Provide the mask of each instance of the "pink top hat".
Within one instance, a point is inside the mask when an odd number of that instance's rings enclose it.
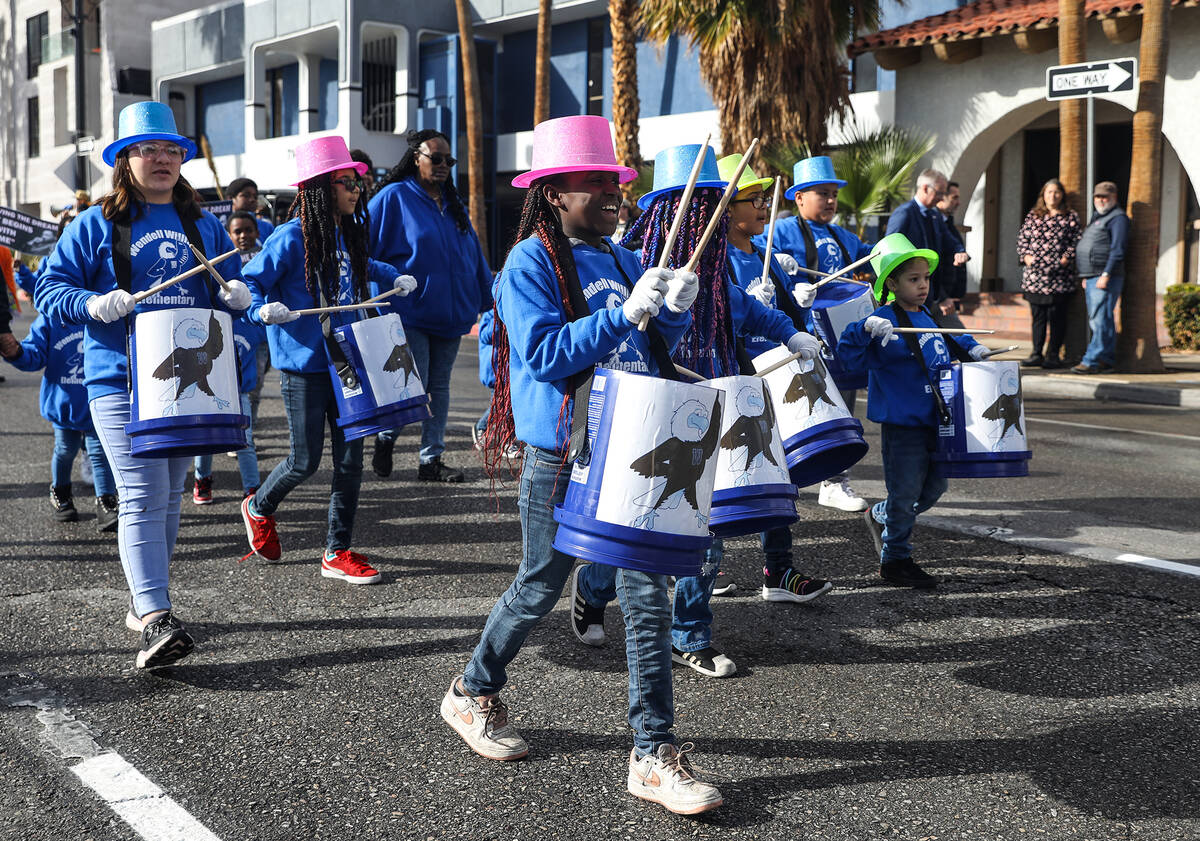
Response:
[[[601,116],[583,115],[563,117],[544,121],[534,127],[532,169],[513,178],[512,186],[526,189],[537,179],[556,174],[585,171],[618,172],[620,184],[634,180],[638,174],[636,170],[617,163],[613,146],[609,121]]]
[[[344,169],[354,169],[360,177],[367,172],[367,164],[357,162],[351,159],[345,140],[339,136],[324,136],[307,141],[295,147],[294,153],[297,169],[297,182],[292,186],[299,186],[304,182],[316,176]]]

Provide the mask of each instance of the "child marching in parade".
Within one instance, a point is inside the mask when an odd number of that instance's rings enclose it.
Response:
[[[526,442],[519,497],[524,552],[515,580],[493,608],[465,673],[453,680],[442,702],[441,716],[479,755],[501,761],[526,756],[530,748],[512,726],[499,693],[508,680],[506,669],[538,621],[555,606],[575,560],[552,547],[557,528],[553,508],[564,500],[568,481],[568,431],[574,413],[587,410],[573,401],[575,391],[597,365],[652,375],[660,372],[649,336],[662,340],[664,357],[690,323],[688,310],[697,292],[695,275],[654,269],[643,272],[633,254],[611,243],[621,197],[618,184],[634,179],[636,172],[615,162],[609,123],[602,117],[580,116],[544,121],[535,128],[533,168],[512,183],[528,190],[518,234],[496,286],[495,359],[496,385],[492,411],[484,438],[486,459],[493,468],[517,439]],[[693,774],[684,750],[675,747],[669,635],[671,612],[665,575],[613,568],[626,627],[626,653],[629,666],[629,723],[635,734],[626,785],[630,793],[685,815],[720,807],[721,792]],[[652,330],[642,334],[635,327],[644,315],[652,318]]]
[[[179,527],[181,496],[191,456],[135,458],[126,426],[132,418],[127,339],[138,332],[127,316],[179,307],[220,308],[239,313],[250,304],[250,292],[239,278],[239,262],[228,258],[217,265],[228,287],[220,291],[209,274],[199,273],[139,302],[134,295],[178,275],[193,262],[188,245],[207,255],[225,254],[233,246],[217,218],[199,208],[197,192],[180,175],[181,164],[196,154],[194,142],[178,133],[169,107],[157,102],[138,102],[120,111],[118,139],[104,149],[103,160],[113,168],[113,190],[67,226],[37,281],[35,301],[38,311],[53,323],[84,324],[84,373],[93,424],[115,474],[119,499],[118,545],[132,597],[126,626],[141,633],[141,646],[136,658],[137,668],[154,668],[175,663],[192,651],[195,643],[172,611],[167,574]]]
[[[917,515],[933,506],[948,486],[932,459],[940,420],[945,409],[937,382],[938,370],[949,366],[953,357],[961,361],[982,360],[988,350],[969,336],[943,337],[935,332],[899,335],[893,332],[897,326],[937,329],[937,324],[924,305],[938,257],[935,251],[915,248],[902,233],[886,236],[874,249],[871,263],[877,277],[876,293],[883,304],[869,317],[846,327],[838,344],[844,363],[852,369],[869,371],[868,418],[880,424],[883,468],[888,497],[863,512],[880,564],[880,575],[885,580],[901,586],[930,589],[938,582],[912,560],[911,536]]]
[[[318,469],[329,425],[334,472],[330,498],[326,546],[321,558],[321,575],[355,584],[373,584],[382,578],[361,554],[351,551],[353,525],[361,483],[363,448],[362,439],[348,441],[336,422],[337,412],[328,346],[332,329],[363,317],[359,311],[299,315],[292,310],[360,303],[368,299],[368,284],[406,294],[417,286],[412,278],[368,257],[369,224],[361,177],[367,166],[353,161],[341,136],[311,139],[297,147],[298,192],[290,210],[291,220],[275,229],[260,252],[243,269],[253,297],[250,318],[266,326],[272,366],[280,370],[282,396],[289,427],[290,453],[240,506],[252,554],[272,563],[283,555],[273,515],[289,493]]]

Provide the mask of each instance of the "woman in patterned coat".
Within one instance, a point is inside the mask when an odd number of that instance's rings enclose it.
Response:
[[[1017,237],[1017,251],[1023,265],[1022,291],[1032,310],[1032,354],[1022,362],[1022,366],[1040,366],[1049,369],[1065,367],[1059,355],[1066,330],[1068,299],[1079,285],[1075,270],[1075,249],[1082,230],[1077,213],[1065,205],[1065,191],[1059,179],[1051,179],[1043,187],[1034,207],[1025,218]],[[1042,354],[1049,324],[1049,342]]]

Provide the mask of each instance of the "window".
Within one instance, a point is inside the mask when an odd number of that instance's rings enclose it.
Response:
[[[394,35],[364,43],[362,50],[362,123],[364,128],[371,131],[390,132],[395,130],[395,113],[397,40]]]
[[[610,26],[607,16],[588,20],[587,37],[587,93],[586,114],[591,115],[603,115],[604,97],[604,56],[605,36]]]
[[[42,50],[43,38],[49,34],[48,23],[48,13],[44,12],[26,20],[27,43],[27,78],[32,79],[37,76],[38,70],[43,61],[43,55]]]
[[[27,158],[33,158],[40,156],[40,119],[39,98],[35,96],[27,99]]]
[[[297,63],[293,63],[266,70],[267,104],[267,137],[272,138],[299,134],[298,85],[298,75],[299,67]]]

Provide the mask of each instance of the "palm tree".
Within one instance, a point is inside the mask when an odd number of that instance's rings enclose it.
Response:
[[[549,67],[550,57],[552,0],[539,0],[535,69],[535,97],[533,123],[535,125],[549,118],[550,108],[550,81]]]
[[[459,33],[459,44],[462,69],[465,118],[468,150],[469,212],[472,224],[481,243],[487,244],[486,217],[483,182],[484,174],[482,147],[482,116],[472,18],[468,0],[455,0]]]
[[[614,129],[616,158],[622,164],[640,170],[643,164],[638,137],[640,104],[638,92],[635,18],[639,0],[609,0],[608,8],[612,45],[612,118]],[[622,186],[625,197],[632,199],[633,183]]]
[[[1160,229],[1163,97],[1168,48],[1168,26],[1171,0],[1144,0],[1139,63],[1139,82],[1137,108],[1134,115],[1129,195],[1127,209],[1131,219],[1125,287],[1121,297],[1121,329],[1118,344],[1118,361],[1121,369],[1137,373],[1155,373],[1164,370],[1157,343],[1156,294],[1156,275]]]
[[[1060,142],[1060,161],[1058,175],[1066,190],[1066,201],[1086,221],[1090,212],[1090,192],[1094,185],[1084,185],[1086,175],[1085,148],[1087,127],[1084,99],[1070,99],[1059,102]],[[1086,60],[1086,31],[1085,0],[1059,0],[1059,64],[1079,64]],[[1087,342],[1087,312],[1082,290],[1077,288],[1068,301],[1068,324],[1063,358],[1073,362],[1082,358]]]
[[[826,122],[831,115],[845,116],[849,103],[849,75],[844,46],[858,30],[878,28],[879,0],[776,0],[770,3],[727,0],[642,0],[640,20],[648,36],[662,44],[675,34],[686,38],[698,48],[701,74],[719,110],[722,149],[744,150],[753,137],[760,137],[765,145],[795,145],[801,141],[820,151],[827,141]]]

